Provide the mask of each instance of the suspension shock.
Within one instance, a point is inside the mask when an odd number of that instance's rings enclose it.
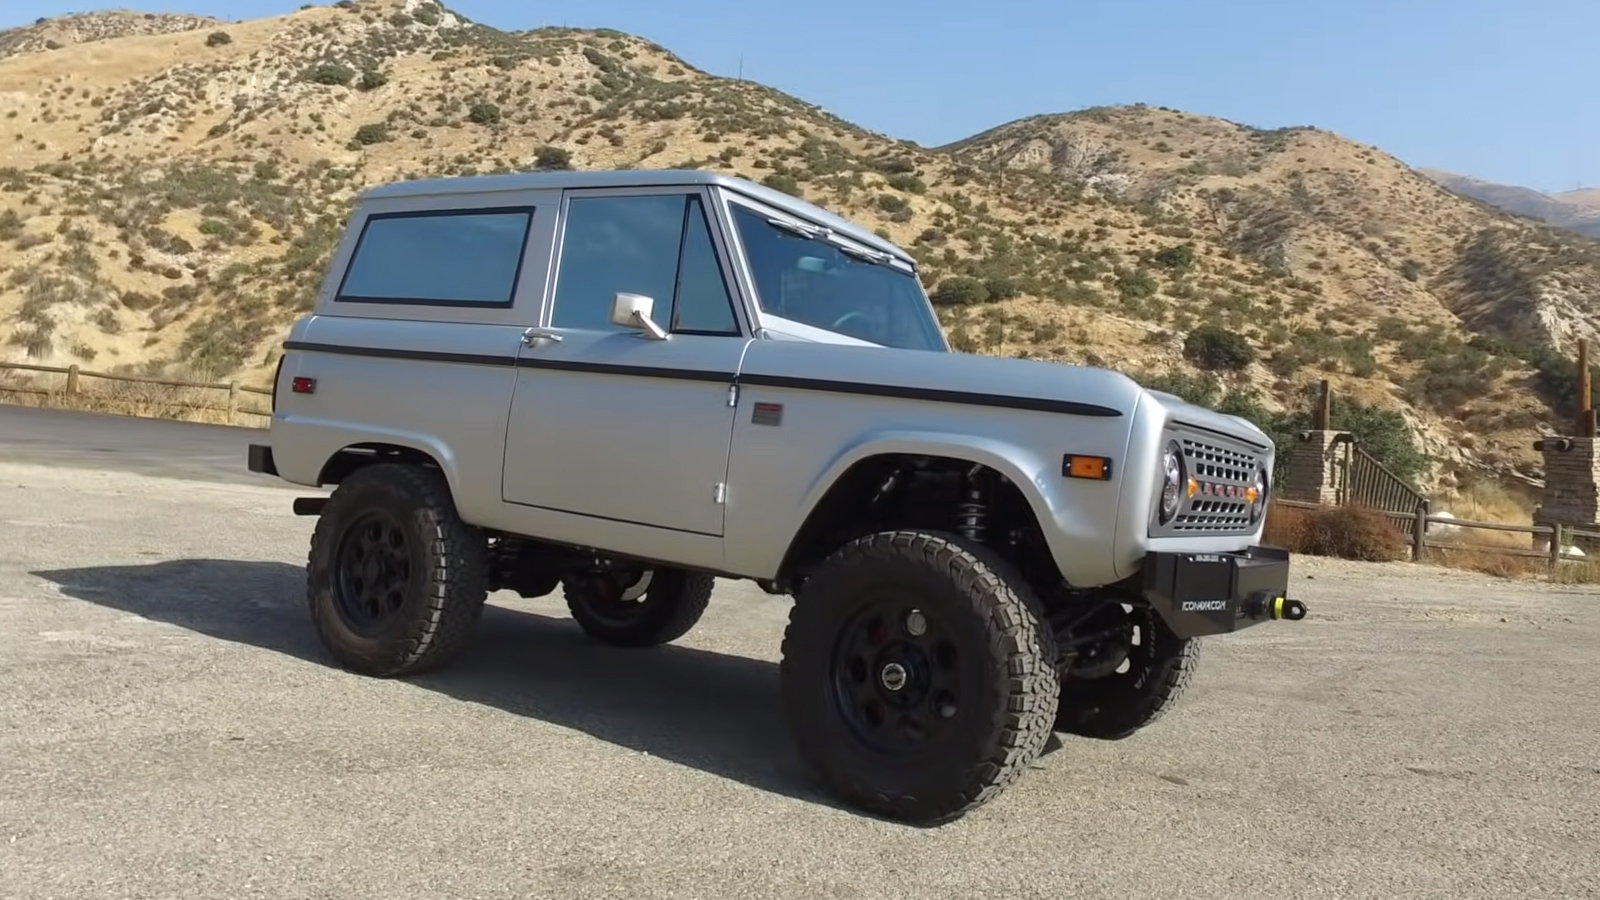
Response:
[[[962,499],[957,508],[957,529],[962,536],[975,542],[983,542],[986,537],[987,518],[989,510],[978,478],[982,467],[975,466],[965,474],[962,483]]]

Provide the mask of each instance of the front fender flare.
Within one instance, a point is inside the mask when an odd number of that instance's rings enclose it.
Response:
[[[1038,521],[1058,568],[1069,583],[1093,585],[1116,580],[1117,575],[1111,547],[1118,513],[1118,479],[1102,482],[1071,482],[1061,476],[1059,462],[1023,447],[974,434],[902,429],[874,432],[863,436],[841,450],[808,486],[800,515],[789,533],[797,534],[802,523],[808,520],[831,488],[854,465],[871,457],[897,455],[946,457],[981,464],[1002,475],[1016,485]]]

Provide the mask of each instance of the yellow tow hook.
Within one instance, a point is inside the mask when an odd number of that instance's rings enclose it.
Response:
[[[1305,604],[1298,600],[1290,599],[1282,595],[1263,592],[1254,596],[1246,608],[1252,618],[1266,618],[1272,620],[1282,620],[1297,621],[1303,619],[1307,612]]]
[[[1298,600],[1290,600],[1281,595],[1273,598],[1270,618],[1277,620],[1281,619],[1298,620],[1305,618],[1306,613],[1306,606]]]

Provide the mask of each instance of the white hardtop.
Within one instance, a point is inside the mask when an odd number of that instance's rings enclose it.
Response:
[[[742,194],[901,260],[914,268],[917,262],[906,250],[855,223],[806,200],[739,177],[693,169],[671,170],[628,169],[589,171],[568,170],[443,177],[398,181],[370,188],[361,195],[361,200],[559,189],[695,186],[719,187]]]

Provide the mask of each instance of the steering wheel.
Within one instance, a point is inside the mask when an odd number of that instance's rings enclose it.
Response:
[[[833,322],[830,330],[840,330],[844,324],[855,318],[864,318],[864,315],[858,311],[851,311],[846,313]]]

